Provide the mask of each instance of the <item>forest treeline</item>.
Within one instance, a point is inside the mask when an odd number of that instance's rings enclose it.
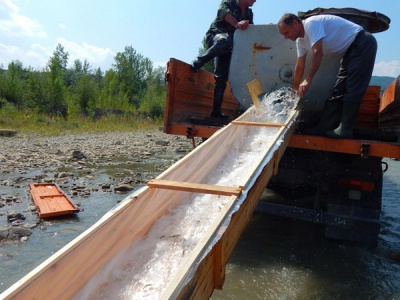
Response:
[[[104,72],[99,68],[95,69],[85,60],[75,60],[69,68],[69,55],[61,44],[58,44],[44,69],[37,70],[30,67],[26,67],[18,60],[12,61],[7,68],[0,70],[0,109],[11,108],[20,110],[33,111],[41,114],[62,116],[66,118],[70,116],[88,116],[93,118],[97,115],[111,112],[126,113],[153,117],[162,117],[164,108],[166,88],[164,82],[165,67],[154,67],[152,61],[140,54],[131,46],[125,47],[124,51],[116,54],[111,69]]]

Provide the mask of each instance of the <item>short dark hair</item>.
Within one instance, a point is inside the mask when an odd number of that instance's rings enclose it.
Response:
[[[283,24],[291,26],[293,25],[293,21],[295,20],[300,23],[302,22],[300,18],[296,15],[292,13],[285,13],[281,18],[278,23],[278,26],[283,23]]]

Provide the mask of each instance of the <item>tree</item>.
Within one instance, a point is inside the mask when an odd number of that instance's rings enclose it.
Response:
[[[64,74],[62,73],[66,71],[68,62],[68,56],[69,56],[68,52],[64,52],[64,47],[59,43],[56,48],[57,49],[53,52],[53,56],[50,59],[48,65],[49,70],[50,68],[50,73],[52,77],[53,82],[58,76]]]
[[[90,114],[90,110],[95,109],[98,96],[98,90],[95,82],[92,77],[88,74],[84,74],[84,75],[80,77],[76,87],[76,92],[74,95],[76,99],[76,103],[82,113],[86,114]]]
[[[126,46],[124,53],[117,53],[115,57],[115,62],[113,66],[118,76],[121,90],[127,93],[129,99],[129,103],[133,104],[137,108],[140,104],[140,99],[144,96],[146,88],[146,80],[152,70],[152,62],[148,58],[144,58],[142,55],[137,53],[132,46]]]
[[[0,87],[0,98],[4,98],[8,102],[13,103],[17,107],[21,107],[23,104],[23,80],[25,76],[23,68],[23,64],[18,60],[16,60],[11,62],[8,66],[8,72],[7,72],[1,76]]]
[[[97,102],[97,107],[102,109],[111,110],[125,110],[125,111],[129,110],[129,98],[127,94],[120,83],[119,76],[115,70],[111,69],[106,72],[104,78],[104,87],[102,88],[98,103]]]
[[[41,111],[46,110],[45,105],[50,102],[50,81],[49,77],[46,72],[41,71],[37,71],[31,70],[26,81],[26,87],[24,95],[25,99],[25,107],[31,109],[37,108]]]
[[[153,118],[162,116],[164,112],[166,92],[165,81],[164,77],[165,71],[165,67],[158,67],[157,69],[153,70],[147,80],[148,81],[147,86],[146,94],[140,106],[140,110],[148,115]]]
[[[66,117],[67,111],[66,100],[66,96],[65,75],[67,67],[69,53],[64,51],[64,47],[60,44],[58,44],[53,54],[48,63],[49,72],[50,80],[50,98],[48,99],[48,103],[42,103],[42,109],[46,112],[52,114],[57,114]]]

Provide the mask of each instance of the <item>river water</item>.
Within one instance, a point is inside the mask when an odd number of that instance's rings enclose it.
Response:
[[[259,214],[255,214],[240,239],[226,269],[226,278],[223,290],[214,292],[212,299],[369,299],[400,299],[400,161],[385,159],[389,166],[388,171],[384,174],[383,185],[383,206],[381,218],[382,224],[377,250],[369,251],[337,242],[325,239],[323,227],[315,224]]]
[[[389,165],[389,170],[384,174],[383,189],[383,197],[382,226],[378,248],[374,251],[369,251],[337,242],[325,239],[320,225],[259,214],[255,214],[241,237],[226,269],[226,280],[223,290],[214,292],[212,299],[400,299],[400,210],[399,206],[400,184],[400,162],[388,159],[384,159]],[[106,212],[127,196],[100,191],[93,191],[89,198],[81,200],[84,210],[75,217],[56,220],[42,224],[45,228],[35,227],[33,233],[27,242],[0,243],[0,293],[44,260],[93,224]],[[161,157],[152,161],[138,165],[108,165],[98,169],[96,174],[86,180],[91,181],[99,180],[103,176],[111,176],[128,170],[145,173],[146,178],[153,178],[174,161],[172,157]],[[6,194],[16,191],[7,191],[7,187],[1,187],[1,193]],[[20,192],[27,194],[26,189]]]

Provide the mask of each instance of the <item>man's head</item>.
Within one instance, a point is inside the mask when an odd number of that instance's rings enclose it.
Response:
[[[252,7],[253,5],[256,1],[257,0],[239,0],[239,4],[244,7]]]
[[[300,18],[294,14],[290,13],[285,13],[281,18],[278,23],[278,29],[281,35],[283,35],[285,39],[290,39],[293,41],[300,37],[304,37],[304,28],[302,22]]]

